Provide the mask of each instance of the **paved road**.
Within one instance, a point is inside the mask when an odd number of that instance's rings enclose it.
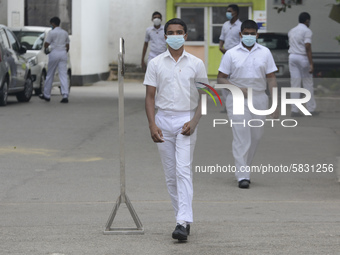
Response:
[[[323,112],[317,117],[300,119],[296,128],[285,128],[278,125],[273,128],[266,125],[265,134],[255,158],[254,166],[290,166],[294,164],[304,164],[315,168],[324,163],[328,170],[323,173],[312,172],[304,173],[252,173],[252,187],[248,190],[238,190],[233,173],[203,173],[204,166],[226,166],[233,164],[231,149],[232,136],[230,127],[226,125],[212,128],[213,118],[226,118],[212,103],[208,107],[208,115],[201,119],[194,163],[194,214],[195,222],[192,226],[192,234],[187,243],[178,243],[170,238],[174,225],[174,218],[156,146],[151,141],[144,111],[143,87],[136,83],[126,83],[126,151],[127,193],[145,229],[145,235],[103,235],[104,227],[119,193],[119,167],[117,82],[99,82],[90,87],[73,87],[69,104],[60,104],[61,97],[55,89],[51,102],[47,103],[35,97],[27,104],[17,103],[14,97],[7,107],[0,108],[1,121],[0,220],[0,255],[15,254],[43,255],[80,254],[98,255],[105,254],[236,254],[338,254],[340,250],[340,186],[337,179],[335,165],[340,154],[340,112]],[[135,227],[126,207],[122,205],[114,222],[115,227]],[[333,173],[328,169],[332,164],[334,168]]]

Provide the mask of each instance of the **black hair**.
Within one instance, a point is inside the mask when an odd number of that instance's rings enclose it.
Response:
[[[311,18],[310,14],[306,12],[302,12],[299,16],[299,23],[305,23],[306,21],[311,19]]]
[[[239,14],[239,9],[238,5],[234,4],[229,5],[227,8],[232,8],[237,14],[238,16]]]
[[[161,20],[162,18],[162,14],[160,12],[156,11],[152,14],[152,20],[155,15],[160,15]]]
[[[252,20],[247,20],[243,22],[241,26],[241,32],[245,29],[255,29],[257,33],[258,29],[258,26],[256,22]]]
[[[58,17],[54,17],[50,19],[50,20],[51,25],[52,23],[56,25],[57,26],[61,25],[60,24],[60,19]]]
[[[184,30],[185,34],[187,33],[187,26],[184,21],[178,18],[174,18],[170,20],[165,24],[164,28],[164,32],[165,34],[167,33],[167,29],[169,25],[173,24],[177,24],[182,25]]]

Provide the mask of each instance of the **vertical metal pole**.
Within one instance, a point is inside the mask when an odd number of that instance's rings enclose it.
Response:
[[[124,117],[124,75],[125,71],[124,58],[125,51],[124,46],[124,39],[120,37],[120,51],[118,55],[118,78],[119,100],[118,108],[119,120],[119,132],[120,154],[119,152],[120,160],[120,194],[112,211],[107,222],[104,234],[144,234],[144,230],[143,226],[128,197],[126,194],[125,159],[125,139],[124,135],[125,131],[124,122],[125,122]],[[125,203],[136,225],[136,228],[111,228],[114,219],[121,203]]]
[[[119,132],[120,154],[120,182],[121,198],[122,198],[121,202],[125,204],[125,183],[126,185],[125,178],[125,142],[124,135],[125,131],[124,122],[124,88],[123,83],[124,85],[123,68],[123,63],[122,48],[118,56],[118,63],[119,61],[118,67],[118,71],[120,75],[118,75],[119,95],[119,105],[118,109],[119,113]]]

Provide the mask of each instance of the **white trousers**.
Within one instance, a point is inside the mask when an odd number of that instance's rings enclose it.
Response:
[[[314,96],[313,81],[313,74],[309,73],[310,63],[309,65],[308,57],[303,55],[293,54],[289,54],[289,67],[291,79],[291,88],[301,88],[301,86],[309,91],[311,95],[311,99],[306,103],[306,107],[309,112],[313,112],[316,108],[316,104]],[[291,99],[300,99],[300,93],[291,93]],[[299,112],[299,109],[293,103],[290,110],[293,112]]]
[[[190,120],[194,113],[190,112],[173,112],[161,111],[159,110],[155,117],[156,125],[162,130],[163,136],[165,142],[157,144],[163,166],[168,192],[169,192],[177,221],[185,221],[188,223],[193,223],[193,213],[192,206],[193,194],[192,171],[192,165],[194,149],[197,137],[197,128],[192,135],[188,136],[181,135],[181,132],[183,125]]]
[[[253,159],[259,142],[263,134],[264,127],[250,127],[253,126],[261,126],[261,121],[252,121],[249,126],[249,120],[261,120],[265,122],[266,116],[262,116],[256,115],[250,112],[248,105],[247,99],[245,99],[244,104],[244,115],[233,115],[233,97],[231,93],[228,93],[226,103],[229,120],[232,125],[233,136],[232,149],[233,154],[235,162],[236,170],[235,176],[238,181],[245,179],[250,180],[250,171],[249,167],[251,164]],[[260,110],[264,110],[268,109],[268,96],[263,92],[253,92],[253,104],[255,109]]]
[[[51,94],[52,86],[56,69],[58,68],[59,77],[61,85],[61,93],[63,97],[63,98],[67,98],[69,93],[67,75],[67,58],[68,58],[66,50],[64,51],[56,50],[52,50],[52,51],[49,55],[48,69],[46,78],[44,86],[44,95],[46,98],[50,98]]]

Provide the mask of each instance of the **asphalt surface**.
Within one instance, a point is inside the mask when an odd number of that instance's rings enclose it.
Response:
[[[338,180],[340,149],[340,111],[322,111],[319,116],[299,118],[297,127],[292,128],[282,127],[279,121],[274,127],[265,124],[265,133],[253,162],[254,166],[262,167],[262,172],[251,173],[251,186],[249,190],[240,190],[232,172],[211,173],[203,171],[209,166],[225,167],[234,165],[231,151],[232,135],[230,125],[211,126],[214,119],[226,119],[226,115],[209,100],[208,115],[202,117],[198,129],[198,137],[194,160],[194,220],[188,242],[180,243],[170,237],[175,225],[175,221],[156,145],[151,141],[144,109],[144,88],[140,83],[125,81],[125,93],[126,191],[144,227],[144,235],[104,235],[105,226],[120,191],[119,174],[118,97],[117,82],[99,82],[89,86],[72,88],[69,104],[60,104],[61,97],[54,88],[51,102],[47,103],[34,96],[29,103],[17,103],[15,98],[10,98],[8,106],[0,108],[1,123],[0,214],[0,254],[58,255],[67,254],[107,255],[112,254],[270,254],[340,254],[340,186]],[[113,223],[113,227],[136,227],[126,207],[122,204]],[[263,172],[265,165],[284,169],[275,173]],[[294,168],[300,166],[301,172],[294,172]],[[290,117],[280,117],[281,121]]]

